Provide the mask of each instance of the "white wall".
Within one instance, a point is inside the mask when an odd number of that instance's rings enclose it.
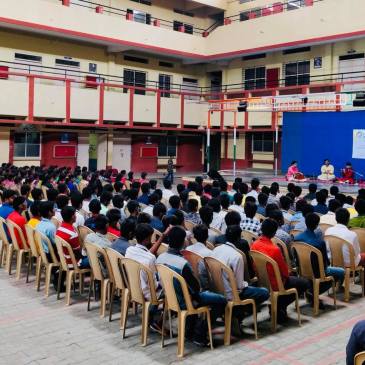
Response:
[[[78,135],[78,140],[77,161],[77,165],[82,167],[84,166],[88,167],[89,163],[89,133],[81,133],[81,131]]]
[[[130,171],[131,167],[131,136],[123,135],[114,135],[113,140],[112,166],[114,168],[118,169],[119,171],[122,170]]]

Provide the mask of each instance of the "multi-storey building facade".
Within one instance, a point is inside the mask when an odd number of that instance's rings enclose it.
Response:
[[[56,164],[73,166],[78,165],[101,169],[108,167],[139,171],[144,170],[154,172],[165,168],[168,156],[174,155],[177,169],[183,172],[201,171],[205,162],[205,130],[207,122],[207,100],[237,97],[361,91],[365,83],[365,7],[361,0],[212,0],[208,1],[158,0],[2,0],[0,4],[0,135],[1,161],[22,165]],[[275,153],[280,159],[280,148],[274,148],[275,131],[282,121],[281,113],[265,112],[247,112],[239,115],[237,153],[238,167],[273,168]],[[228,113],[213,113],[211,159],[215,168],[231,168],[233,155],[232,116]]]

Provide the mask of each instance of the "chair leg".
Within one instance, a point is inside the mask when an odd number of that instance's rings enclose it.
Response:
[[[114,284],[112,283],[110,283],[110,288],[109,293],[110,293],[109,297],[110,296],[109,300],[110,298],[109,307],[109,322],[113,321],[112,320],[113,306],[113,299],[115,290],[114,289]]]
[[[142,345],[144,348],[147,344],[148,331],[149,319],[149,312],[150,304],[149,302],[145,302],[142,307],[142,324],[141,339]]]
[[[80,273],[79,276],[79,289],[80,295],[83,295],[84,291],[84,282],[85,278],[84,274]]]
[[[36,276],[35,282],[37,290],[38,292],[40,288],[41,267],[41,263],[42,265],[41,258],[42,257],[38,256],[36,262],[36,271],[35,278]]]
[[[346,269],[345,276],[345,288],[344,301],[347,302],[349,301],[350,293],[350,270],[348,269]]]
[[[255,339],[258,340],[258,336],[257,321],[257,313],[255,301],[252,305],[253,311],[254,327],[255,335]]]
[[[361,270],[360,275],[361,283],[362,293],[362,297],[364,297],[364,289],[365,291],[364,284],[364,280],[365,282],[364,278],[365,274],[364,275],[364,270]]]
[[[121,331],[124,327],[124,325],[125,309],[128,313],[128,289],[126,288],[120,291],[122,292],[120,293],[121,297],[120,296],[121,301],[121,305],[120,322],[120,327]]]
[[[1,242],[0,255],[0,269],[4,264],[4,257],[5,249],[5,245],[3,241],[0,241]]]
[[[334,305],[335,309],[337,309],[337,305],[336,292],[336,285],[334,279],[332,283],[333,295]]]
[[[177,356],[179,357],[183,357],[184,355],[185,335],[186,316],[186,312],[185,311],[181,311],[183,312],[178,313],[178,347]]]
[[[231,334],[232,314],[232,309],[233,311],[232,303],[227,303],[226,307],[225,308],[225,325],[224,344],[225,346],[229,346],[231,341]]]
[[[57,293],[57,300],[61,299],[60,298],[61,287],[62,281],[62,273],[61,268],[58,276]],[[66,290],[66,298],[67,296],[67,288]],[[67,279],[66,280],[67,282]]]
[[[128,314],[129,298],[129,293],[128,289],[125,289],[123,292],[123,301],[121,317],[121,324],[122,336],[123,340],[125,338],[125,334],[127,321]]]
[[[210,344],[210,349],[212,350],[214,349],[213,345],[212,332],[211,319],[210,312],[208,309],[206,317],[208,326],[208,333]]]
[[[316,316],[319,314],[319,287],[320,285],[319,280],[315,279],[313,283],[313,315]]]
[[[278,298],[276,295],[272,295],[271,298],[271,326],[272,332],[276,332],[277,328],[277,306]]]
[[[49,295],[49,290],[51,278],[52,269],[52,265],[47,265],[46,268],[45,289],[45,296],[48,297]]]
[[[32,268],[32,264],[33,256],[32,258],[31,253],[29,253],[28,256],[27,274],[26,277],[26,283],[29,283],[29,278],[30,272]]]
[[[16,280],[18,280],[20,279],[23,256],[24,251],[20,249],[20,250],[17,251],[16,256]]]
[[[90,310],[91,293],[92,291],[94,287],[94,295],[96,295],[95,293],[94,280],[92,275],[91,273],[90,282],[89,290],[88,294],[88,298],[87,311],[91,311]]]
[[[100,287],[101,285],[101,300],[100,313],[100,317],[104,318],[105,316],[106,305],[107,297],[107,293],[109,281],[106,279],[102,281]]]
[[[172,325],[171,311],[169,309],[168,311],[169,325],[170,339],[172,339],[173,338]]]
[[[7,250],[7,271],[10,276],[11,274],[12,264],[13,256],[14,248],[13,250],[13,245],[9,245],[9,246]]]
[[[298,319],[299,326],[301,326],[301,316],[299,304],[299,300],[298,293],[296,293],[296,297],[295,301],[296,303],[296,307]]]
[[[69,270],[68,272],[67,270],[66,281],[66,305],[69,306],[70,304],[71,299],[71,295],[72,285],[74,277],[74,272],[73,270]]]

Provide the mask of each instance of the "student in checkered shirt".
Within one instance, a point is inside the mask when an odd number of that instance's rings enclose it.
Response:
[[[244,209],[246,217],[246,218],[241,221],[241,229],[244,230],[249,231],[255,234],[259,235],[261,231],[261,225],[260,221],[255,218],[255,217],[257,210],[257,205],[250,201],[245,203]]]

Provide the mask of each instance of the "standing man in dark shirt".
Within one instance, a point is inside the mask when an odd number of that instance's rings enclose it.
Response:
[[[174,175],[173,177],[174,169],[174,165],[173,158],[174,157],[170,156],[167,163],[167,174],[166,179],[171,181],[171,184],[173,184],[173,183]]]

